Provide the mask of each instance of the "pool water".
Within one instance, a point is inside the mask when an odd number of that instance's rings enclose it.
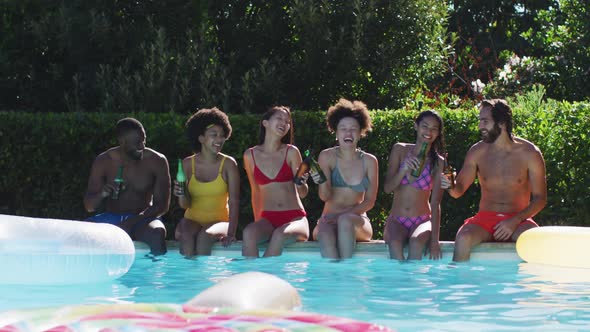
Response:
[[[458,264],[450,262],[449,257],[441,261],[399,262],[380,257],[362,256],[343,261],[333,261],[319,258],[317,253],[293,253],[274,258],[256,259],[244,259],[231,252],[209,257],[199,257],[191,260],[182,258],[176,251],[155,259],[139,253],[129,273],[111,283],[68,286],[0,286],[0,310],[74,304],[155,302],[184,303],[203,290],[232,275],[248,271],[258,271],[273,274],[286,280],[299,290],[302,300],[302,310],[352,318],[384,325],[399,331],[521,331],[528,328],[532,331],[590,330],[590,271],[583,269],[570,269],[533,265],[515,259],[501,260],[480,260]]]

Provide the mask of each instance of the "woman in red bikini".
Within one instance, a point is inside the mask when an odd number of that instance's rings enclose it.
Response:
[[[281,255],[284,244],[297,241],[306,241],[309,236],[309,224],[300,197],[305,197],[309,190],[304,180],[301,185],[296,185],[293,181],[294,174],[303,160],[297,147],[293,146],[293,129],[290,109],[284,106],[276,106],[270,108],[263,116],[260,123],[259,144],[246,150],[243,156],[245,169],[250,183],[252,204],[255,222],[248,225],[243,232],[243,243],[242,254],[247,257],[258,257],[258,244],[265,241],[269,241],[264,257]]]
[[[322,258],[351,258],[355,248],[356,241],[369,241],[373,235],[372,227],[366,212],[373,208],[376,199],[378,188],[378,162],[375,156],[358,149],[358,142],[371,128],[371,121],[369,113],[365,104],[359,101],[351,101],[344,99],[340,99],[337,104],[329,108],[327,115],[327,124],[330,132],[335,133],[338,146],[326,149],[320,153],[318,162],[326,176],[327,181],[319,185],[318,195],[325,203],[322,215],[314,230],[314,238],[319,239]]]
[[[440,155],[444,148],[444,141],[443,120],[435,110],[428,110],[420,113],[413,124],[417,133],[416,144],[397,142],[390,151],[389,162],[384,188],[385,193],[395,193],[390,214],[387,219],[384,234],[384,240],[389,247],[390,259],[404,260],[403,247],[408,242],[408,259],[418,260],[422,258],[426,244],[430,243],[429,250],[431,259],[438,259],[442,257],[439,241],[440,225],[440,202],[442,197],[441,180],[441,174],[443,167],[443,159]],[[417,156],[423,143],[427,143],[426,152],[426,159],[421,173],[417,176],[411,175],[412,171],[420,168],[421,162]]]

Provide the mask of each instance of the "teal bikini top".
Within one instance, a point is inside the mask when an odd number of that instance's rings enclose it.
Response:
[[[339,170],[338,163],[338,157],[336,157],[336,164],[334,168],[331,173],[331,183],[333,187],[347,187],[351,189],[356,192],[363,192],[367,191],[369,184],[369,178],[365,175],[359,184],[351,185],[345,182]],[[361,151],[359,156],[362,162],[363,172],[365,172],[365,161],[363,157],[363,152]]]

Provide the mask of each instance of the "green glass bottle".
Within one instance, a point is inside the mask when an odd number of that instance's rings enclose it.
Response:
[[[318,163],[313,157],[313,150],[308,149],[304,153],[304,159],[299,167],[295,176],[293,180],[297,185],[301,185],[303,182],[302,178],[304,174],[309,172],[312,179],[316,184],[320,184],[326,182],[326,177],[320,167]]]
[[[311,155],[310,164],[310,174],[314,183],[319,184],[325,183],[327,179],[318,162]]]
[[[182,161],[181,159],[178,159],[178,168],[176,176],[176,180],[179,184],[181,189],[180,191],[180,195],[185,195],[186,178],[185,174],[183,170]]]
[[[417,157],[420,161],[420,165],[419,168],[415,169],[410,174],[414,177],[419,177],[422,172],[423,171],[427,155],[426,156],[426,151],[428,144],[424,142],[423,142],[420,149],[419,153]]]
[[[123,167],[124,169],[123,165],[119,166],[117,174],[114,180],[115,185],[115,189],[112,191],[111,195],[111,199],[116,200],[120,199],[119,198],[120,191],[122,190],[124,181],[123,178]]]

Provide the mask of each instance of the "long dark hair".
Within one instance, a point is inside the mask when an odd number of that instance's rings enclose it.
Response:
[[[263,121],[271,118],[276,112],[281,111],[285,111],[288,115],[290,123],[290,127],[289,131],[286,135],[282,137],[281,142],[284,144],[293,144],[294,139],[293,134],[294,130],[294,126],[292,118],[290,109],[286,106],[272,106],[264,113],[260,121],[259,128],[259,145],[262,145],[264,142],[266,133],[266,129],[263,125]]]
[[[443,120],[439,113],[432,109],[423,111],[416,117],[415,122],[418,127],[420,123],[424,118],[429,116],[434,118],[438,121],[439,125],[439,134],[436,139],[432,144],[429,152],[429,156],[431,164],[431,173],[434,172],[438,161],[439,155],[441,155],[445,152],[444,131],[444,125]]]

